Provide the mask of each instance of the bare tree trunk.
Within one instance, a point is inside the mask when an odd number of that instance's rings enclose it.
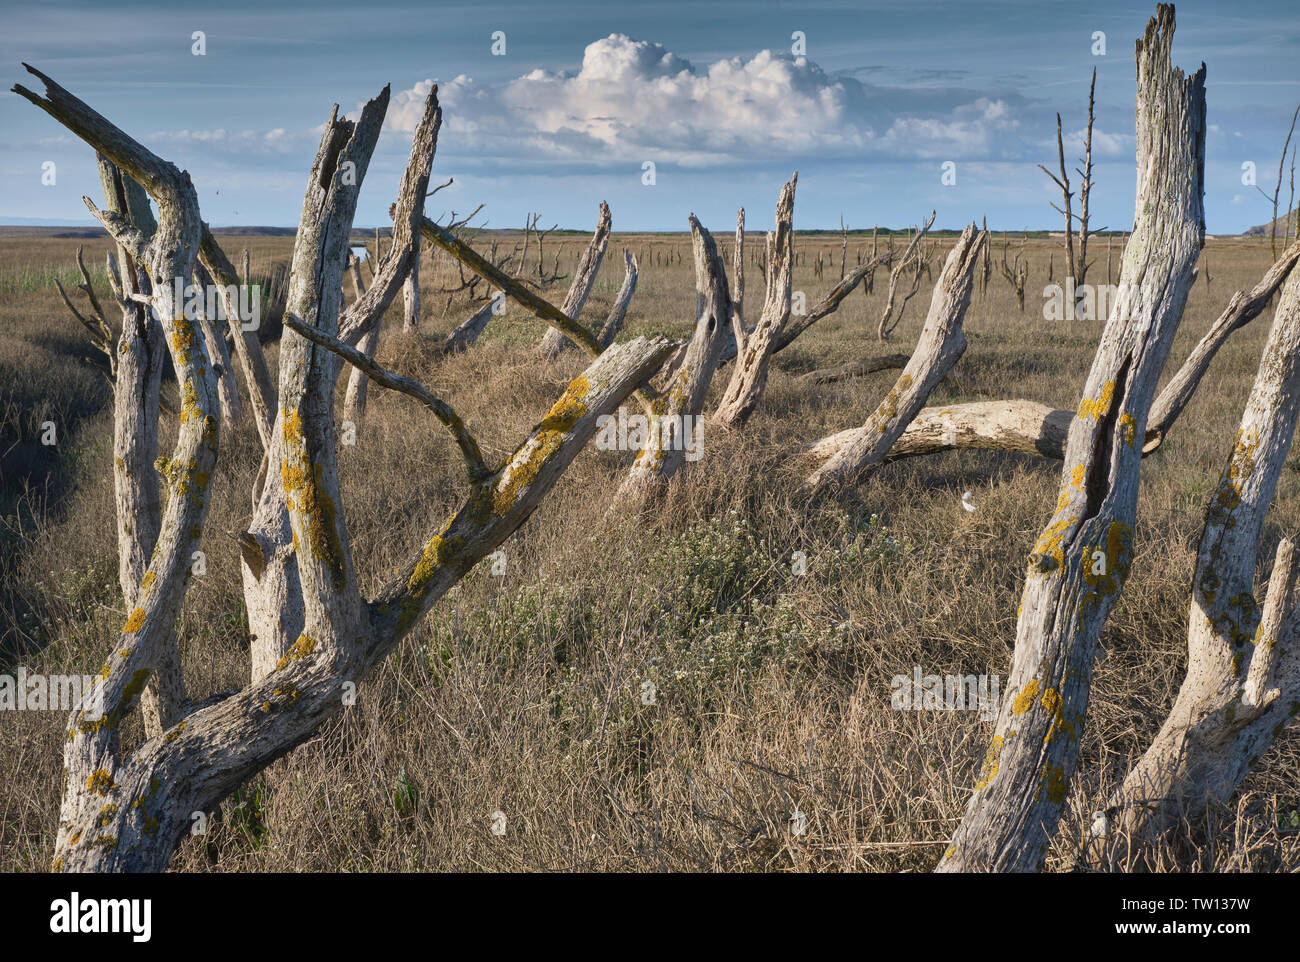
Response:
[[[367,400],[369,379],[360,368],[352,367],[349,372],[344,405],[344,418],[357,425],[364,418]],[[381,317],[362,336],[357,345],[362,354],[369,358],[373,359],[377,350],[380,328],[383,322]],[[354,287],[356,301],[360,301],[364,296],[367,289],[361,274],[359,261],[354,257],[349,257],[349,267]],[[410,282],[409,276],[406,284],[403,288],[404,294]]]
[[[1092,144],[1094,121],[1096,70],[1094,66],[1090,83],[1088,118],[1086,131],[1084,165],[1082,169],[1075,168],[1080,177],[1079,252],[1077,264],[1076,288],[1081,287],[1085,284],[1089,267],[1087,253],[1090,225],[1090,199],[1093,186],[1092,171]]]
[[[255,327],[245,328],[236,305],[229,299],[229,288],[239,286],[239,280],[232,265],[211,234],[206,225],[202,225],[199,260],[216,282],[229,328],[243,371],[256,426],[265,453],[270,447],[272,425],[275,419],[278,404],[260,341]]]
[[[611,217],[608,205],[602,201],[600,207],[600,215],[597,228],[588,247],[576,267],[574,277],[565,300],[560,309],[568,317],[577,322],[596,279],[609,240],[611,229]],[[557,329],[552,327],[547,330],[538,348],[544,358],[555,359],[565,348],[568,339]]]
[[[743,207],[738,209],[735,242],[733,253],[733,304],[732,325],[737,354],[743,353],[747,334],[743,311],[744,305],[744,290],[745,284],[744,271],[745,212]]]
[[[697,286],[697,322],[682,365],[651,409],[648,419],[648,437],[613,501],[615,508],[635,508],[672,477],[691,451],[703,442],[700,414],[717,364],[731,312],[731,304],[725,270],[710,233],[691,214],[690,221]]]
[[[1030,556],[1018,624],[1015,656],[995,734],[964,818],[939,866],[940,871],[1037,870],[1057,825],[1077,758],[1098,636],[1129,572],[1141,457],[1139,445],[1157,383],[1180,319],[1204,235],[1203,192],[1205,112],[1204,67],[1189,79],[1170,65],[1174,9],[1162,3],[1137,46],[1137,155],[1139,175],[1134,232],[1124,254],[1120,286],[1149,292],[1133,312],[1116,303],[1104,331],[1069,435],[1057,508]]]
[[[849,484],[861,481],[883,461],[890,449],[919,411],[932,391],[965,350],[966,342],[961,326],[973,286],[974,272],[981,245],[987,237],[972,224],[967,227],[949,254],[933,292],[928,316],[913,355],[892,389],[861,427],[855,430],[829,458],[806,479],[806,487],[814,493],[835,484]]]
[[[473,314],[445,337],[439,346],[439,353],[445,356],[461,352],[474,344],[494,314],[495,297],[489,297]]]
[[[792,291],[793,247],[792,219],[797,176],[796,172],[782,189],[776,209],[776,230],[767,234],[767,266],[765,303],[753,331],[743,335],[744,350],[738,353],[729,384],[713,416],[718,425],[728,428],[736,427],[748,419],[765,387],[769,363],[781,330],[790,319]],[[738,351],[742,341],[737,338]]]
[[[194,279],[203,294],[203,304],[198,311],[197,321],[201,333],[209,347],[209,354],[217,368],[220,414],[223,424],[236,424],[242,415],[242,405],[240,401],[237,382],[226,345],[223,331],[219,334],[215,322],[218,318],[209,317],[206,308],[206,291],[215,285],[212,276],[203,268],[201,263],[196,263]]]
[[[818,385],[831,383],[876,372],[881,370],[905,367],[909,356],[901,354],[892,354],[870,358],[812,371],[799,376],[798,381],[812,385]]]
[[[1262,312],[1300,259],[1300,240],[1290,246],[1266,273],[1263,279],[1249,292],[1236,291],[1225,309],[1194,349],[1177,373],[1166,385],[1152,407],[1146,430],[1144,452],[1159,445],[1190,399],[1217,352],[1232,333],[1249,323]]]
[[[1208,510],[1197,556],[1188,624],[1188,665],[1185,680],[1170,712],[1151,746],[1131,771],[1094,826],[1094,838],[1117,830],[1134,840],[1169,830],[1182,817],[1198,818],[1208,804],[1228,801],[1255,762],[1264,754],[1300,706],[1300,610],[1297,606],[1297,560],[1290,540],[1281,541],[1262,613],[1253,593],[1260,534],[1293,439],[1300,398],[1300,268],[1291,267],[1241,424]]]
[[[907,302],[918,292],[923,264],[920,249],[922,240],[934,222],[935,213],[933,210],[928,221],[916,231],[903,256],[893,267],[891,271],[887,296],[878,327],[878,340],[885,341],[901,321]],[[914,272],[911,286],[896,317],[893,316],[899,277],[911,264],[915,264]]]
[[[416,249],[411,262],[411,267],[403,286],[403,332],[412,333],[418,331],[421,311],[421,304],[419,272],[420,261],[419,244],[419,238],[418,233],[415,238]]]
[[[622,327],[630,301],[635,291],[638,278],[637,261],[629,251],[624,248],[625,270],[625,279],[616,297],[615,302],[597,339],[599,347],[604,350],[610,346]]]

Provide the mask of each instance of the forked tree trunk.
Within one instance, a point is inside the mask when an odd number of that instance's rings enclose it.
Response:
[[[151,288],[145,272],[138,271],[132,252],[119,244],[116,261],[121,267],[115,286],[122,312],[122,327],[116,350],[116,378],[114,384],[114,479],[119,562],[119,583],[127,613],[139,608],[141,584],[160,534],[162,515],[157,472],[161,374],[166,347],[161,323],[147,305],[134,299],[135,295],[149,295]],[[140,699],[146,733],[152,737],[174,723],[184,711],[186,696],[177,641],[173,632],[163,643],[157,670],[150,675]],[[98,159],[108,209],[149,239],[157,228],[141,187],[101,155]]]
[[[738,353],[729,384],[713,416],[717,423],[726,428],[735,427],[747,420],[757,403],[766,385],[769,364],[780,332],[790,319],[792,294],[793,246],[792,218],[797,177],[796,172],[782,189],[776,209],[775,231],[767,233],[766,286],[765,301],[759,318],[752,331],[746,333],[739,326],[734,330]]]
[[[570,288],[560,309],[567,317],[577,322],[594,284],[609,241],[612,221],[609,206],[602,200],[597,228],[588,247],[579,261]],[[551,326],[542,339],[538,349],[545,359],[554,359],[564,350],[568,342],[565,336],[557,329]]]
[[[1057,825],[1077,759],[1098,636],[1130,570],[1143,432],[1157,382],[1177,329],[1204,236],[1203,193],[1205,112],[1204,67],[1189,79],[1169,64],[1175,13],[1162,4],[1137,45],[1137,168],[1139,173],[1134,231],[1124,254],[1120,283],[1145,294],[1134,317],[1116,305],[1103,333],[1068,440],[1057,508],[1030,556],[1018,624],[1015,655],[995,733],[965,815],[939,866],[940,871],[1030,871],[1038,869]]]
[[[424,387],[384,371],[344,339],[362,337],[375,317],[356,305],[341,314],[340,284],[357,193],[384,118],[387,92],[365,105],[356,124],[331,116],[312,170],[295,247],[281,369],[280,412],[264,488],[280,484],[300,562],[294,569],[302,589],[295,606],[303,628],[291,648],[244,690],[195,707],[182,721],[125,754],[117,729],[155,671],[184,599],[190,554],[201,535],[218,444],[217,387],[204,342],[175,302],[172,281],[190,276],[204,231],[189,176],[153,155],[43,75],[28,68],[45,82],[46,97],[16,88],[145,186],[160,208],[159,228],[150,240],[121,213],[92,211],[130,258],[144,263],[154,283],[152,296],[136,295],[132,303],[148,301],[162,320],[183,395],[177,446],[165,470],[170,491],[155,550],[136,589],[137,607],[128,616],[94,687],[69,720],[67,777],[53,864],[55,871],[161,871],[196,814],[208,810],[250,776],[301,742],[344,705],[346,688],[359,682],[463,575],[526,520],[595,431],[598,422],[637,390],[663,362],[674,346],[663,338],[639,338],[601,354],[578,330],[577,339],[598,355],[500,469],[490,470],[459,416]],[[350,556],[335,464],[333,405],[339,357],[364,368],[372,379],[419,398],[452,433],[466,461],[472,489],[461,508],[415,552],[374,602],[362,601]],[[432,91],[402,186],[390,258],[398,257],[420,222],[438,112]],[[390,259],[361,303],[382,311],[400,284],[400,272]],[[251,538],[240,547],[260,553],[262,544]],[[572,324],[552,307],[563,330]]]
[[[671,479],[690,451],[697,451],[704,441],[700,416],[731,317],[731,304],[726,275],[713,238],[692,213],[690,223],[697,288],[697,322],[682,365],[652,406],[647,425],[648,436],[633,465],[615,497],[613,506],[625,509],[637,507],[654,491]]]
[[[888,394],[863,425],[847,435],[825,462],[807,477],[806,486],[809,491],[821,491],[833,485],[858,483],[884,461],[889,451],[919,411],[932,391],[942,380],[964,351],[966,343],[961,324],[972,292],[975,265],[985,237],[973,224],[966,228],[950,253],[933,291],[929,313],[917,345],[907,365]]]
[[[1199,818],[1208,804],[1226,802],[1300,707],[1300,611],[1297,607],[1297,559],[1290,541],[1280,543],[1262,614],[1253,592],[1260,535],[1293,439],[1300,399],[1300,267],[1291,267],[1253,387],[1225,467],[1210,502],[1197,556],[1188,623],[1188,665],[1185,680],[1159,733],[1092,828],[1094,837],[1119,832],[1134,840],[1166,831],[1184,817]]]

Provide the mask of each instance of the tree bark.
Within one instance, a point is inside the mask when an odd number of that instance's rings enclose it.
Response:
[[[686,458],[688,450],[696,450],[703,440],[700,415],[718,359],[731,314],[731,305],[725,270],[712,237],[692,214],[690,219],[697,286],[697,322],[682,365],[659,397],[653,402],[648,420],[648,437],[614,499],[614,507],[633,510],[656,490],[668,482]]]
[[[939,866],[940,871],[1031,871],[1038,868],[1059,820],[1077,758],[1098,636],[1130,570],[1141,454],[1136,439],[1142,436],[1156,385],[1179,323],[1204,235],[1203,192],[1205,111],[1204,67],[1190,78],[1170,65],[1174,8],[1161,4],[1137,47],[1137,156],[1139,173],[1134,231],[1125,250],[1120,280],[1130,291],[1149,290],[1132,317],[1120,303],[1113,307],[1069,432],[1057,509],[1031,554],[1018,622],[1015,654],[996,731],[965,816]]]
[[[608,348],[622,328],[630,301],[635,292],[638,276],[638,266],[635,258],[628,250],[624,248],[625,270],[625,279],[618,293],[614,304],[598,337],[597,342],[602,351]]]
[[[1284,286],[1271,332],[1225,468],[1210,502],[1198,551],[1188,622],[1188,669],[1175,703],[1150,747],[1131,771],[1094,826],[1094,837],[1118,831],[1133,840],[1167,831],[1182,818],[1199,818],[1208,804],[1226,802],[1300,706],[1300,611],[1297,607],[1297,560],[1290,540],[1280,543],[1262,614],[1253,592],[1260,535],[1293,439],[1300,399],[1300,268],[1293,265]]]
[[[790,319],[792,294],[793,236],[792,218],[797,177],[796,172],[782,189],[776,208],[776,230],[767,234],[766,294],[763,308],[752,332],[744,333],[739,327],[734,334],[738,352],[730,381],[713,416],[714,421],[725,428],[733,428],[746,421],[753,411],[766,385],[769,364],[780,331]]]

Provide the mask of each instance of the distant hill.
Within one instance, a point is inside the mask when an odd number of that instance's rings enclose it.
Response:
[[[1270,236],[1272,232],[1272,224],[1275,223],[1271,221],[1264,224],[1252,227],[1243,232],[1243,236]],[[1279,237],[1286,234],[1286,225],[1287,215],[1282,215],[1276,219],[1277,233]],[[1300,210],[1298,207],[1297,211],[1293,211],[1289,216],[1295,218]],[[1294,234],[1295,219],[1291,221]]]

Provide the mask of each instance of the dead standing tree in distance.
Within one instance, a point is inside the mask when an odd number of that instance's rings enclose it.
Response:
[[[1017,627],[1015,654],[994,736],[966,812],[939,866],[940,871],[1032,871],[1038,868],[1057,825],[1077,758],[1089,694],[1097,638],[1130,570],[1143,434],[1156,384],[1178,326],[1204,236],[1203,191],[1205,117],[1204,65],[1190,78],[1169,63],[1175,11],[1162,3],[1137,44],[1137,199],[1133,233],[1124,254],[1119,285],[1148,292],[1137,311],[1112,309],[1069,432],[1057,508],[1030,556]]]
[[[1089,236],[1090,198],[1094,183],[1092,177],[1092,139],[1094,119],[1096,70],[1094,67],[1090,85],[1088,115],[1084,146],[1083,168],[1075,168],[1080,180],[1079,194],[1080,210],[1077,221],[1072,209],[1073,194],[1064,156],[1061,116],[1057,113],[1058,175],[1053,173],[1042,164],[1038,165],[1062,191],[1063,207],[1052,204],[1053,208],[1063,215],[1065,231],[1062,245],[1066,253],[1067,276],[1074,280],[1076,289],[1085,285],[1088,268],[1087,249]],[[1078,254],[1076,259],[1074,237],[1078,237]]]

